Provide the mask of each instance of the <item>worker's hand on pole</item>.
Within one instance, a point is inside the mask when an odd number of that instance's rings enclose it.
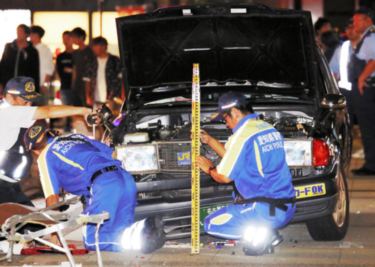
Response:
[[[202,143],[207,144],[213,139],[214,139],[213,137],[208,134],[207,133],[205,130],[200,129],[200,133],[199,138],[200,138]],[[190,137],[192,140],[192,135]],[[191,132],[193,131],[191,130],[190,130]]]
[[[207,174],[209,174],[209,171],[210,167],[213,167],[213,163],[210,160],[203,156],[198,156],[196,159],[195,163],[202,169],[202,171],[206,173]]]
[[[209,142],[214,138],[212,137],[208,134],[207,133],[205,130],[200,129],[200,133],[199,138],[200,138],[202,143],[207,144],[211,143]]]
[[[202,143],[205,144],[209,145],[220,157],[223,157],[225,153],[225,148],[223,144],[219,142],[219,141],[208,134],[207,133],[205,130],[200,129],[200,134],[199,138],[200,138]],[[192,140],[192,135],[190,137]]]

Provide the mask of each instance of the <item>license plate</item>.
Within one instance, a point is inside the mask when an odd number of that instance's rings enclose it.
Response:
[[[324,182],[319,184],[316,184],[298,187],[294,187],[296,191],[296,198],[298,199],[302,198],[313,197],[317,196],[324,195],[326,194],[326,190]]]
[[[230,205],[229,203],[227,204],[222,204],[210,206],[202,207],[200,209],[200,230],[203,231],[204,229],[204,219],[209,215],[224,207],[226,207]]]

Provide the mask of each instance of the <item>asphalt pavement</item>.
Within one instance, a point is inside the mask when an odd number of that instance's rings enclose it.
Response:
[[[375,177],[362,177],[354,176],[350,173],[351,169],[360,168],[364,162],[363,153],[360,140],[357,135],[354,143],[352,160],[347,173],[348,185],[350,192],[350,222],[348,232],[344,240],[335,242],[317,242],[312,240],[304,223],[293,224],[280,231],[285,240],[275,249],[275,253],[256,257],[243,255],[241,242],[236,247],[226,246],[217,249],[215,245],[208,245],[207,242],[219,241],[206,235],[201,237],[202,245],[200,255],[190,255],[189,239],[176,240],[151,254],[147,255],[133,251],[117,253],[113,252],[102,252],[103,266],[289,266],[375,266]],[[67,258],[63,255],[55,254],[43,254],[28,256],[15,256],[13,263],[0,262],[0,266],[61,266],[61,262],[66,262]],[[74,256],[76,263],[85,266],[98,266],[96,260],[96,253],[91,251],[88,255]],[[83,247],[80,229],[67,235],[68,243]]]

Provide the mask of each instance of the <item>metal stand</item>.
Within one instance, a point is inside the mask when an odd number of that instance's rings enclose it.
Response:
[[[76,267],[75,262],[65,239],[62,234],[62,230],[71,226],[82,225],[86,223],[96,223],[97,225],[95,236],[96,242],[96,249],[99,267],[102,267],[101,257],[98,242],[98,234],[100,226],[107,219],[109,219],[109,214],[105,213],[96,215],[71,215],[58,212],[53,212],[47,213],[47,212],[69,203],[78,202],[81,196],[77,196],[77,197],[64,201],[46,208],[35,211],[25,215],[15,215],[7,219],[1,226],[0,237],[5,237],[9,242],[9,247],[7,255],[4,257],[0,258],[0,260],[7,260],[8,262],[12,262],[13,250],[13,246],[15,242],[26,243],[35,240],[51,247],[61,252],[65,253],[70,263],[74,267]],[[43,221],[46,228],[35,232],[31,232],[21,235],[16,235],[16,231],[21,227],[28,223],[32,223],[34,221]],[[40,237],[57,232],[57,234],[63,247],[60,247],[46,240],[41,239]],[[29,209],[31,208],[27,206],[18,205]],[[0,213],[1,211],[1,206],[8,204],[2,204],[0,207]]]

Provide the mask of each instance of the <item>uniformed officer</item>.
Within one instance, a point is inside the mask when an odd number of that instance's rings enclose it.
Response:
[[[34,79],[26,77],[14,77],[6,84],[5,91],[5,98],[0,101],[0,203],[10,202],[14,202],[22,204],[33,205],[23,192],[30,188],[41,185],[34,183],[33,179],[24,179],[29,172],[33,160],[31,154],[27,152],[23,142],[23,137],[26,131],[36,120],[50,118],[58,118],[76,115],[86,115],[91,113],[91,110],[87,108],[64,106],[54,106],[32,107],[32,102],[40,98],[40,94],[35,91]],[[16,182],[21,179],[20,183]]]
[[[347,111],[349,115],[350,119],[350,124],[352,127],[354,120],[354,109],[352,93],[352,84],[348,80],[348,64],[354,48],[352,47],[356,47],[358,43],[361,38],[361,34],[355,31],[353,24],[353,19],[351,18],[346,21],[345,27],[345,32],[348,40],[344,42],[340,48],[336,50],[334,55],[329,63],[329,65],[336,78],[338,82],[340,93],[345,96],[346,100]]]
[[[205,231],[211,235],[227,239],[239,239],[243,237],[247,242],[244,248],[245,253],[249,255],[256,255],[264,253],[267,247],[280,238],[277,231],[271,231],[285,225],[293,218],[295,211],[295,191],[292,185],[290,171],[285,158],[283,136],[269,124],[259,119],[258,115],[254,113],[252,107],[246,103],[246,97],[242,94],[234,92],[229,92],[219,97],[219,104],[218,113],[213,116],[212,121],[225,120],[227,127],[233,130],[233,134],[224,147],[219,141],[210,136],[205,131],[201,136],[202,142],[207,144],[223,159],[216,168],[209,159],[199,156],[196,162],[203,171],[212,176],[218,183],[229,183],[233,181],[235,204],[225,207],[206,217],[204,224]],[[263,239],[263,243],[259,240]]]
[[[162,225],[159,219],[154,218],[133,224],[134,210],[137,204],[136,199],[137,190],[133,177],[121,167],[121,162],[112,158],[113,150],[106,145],[80,134],[73,134],[66,137],[59,136],[39,124],[31,127],[25,134],[24,140],[27,147],[38,155],[38,164],[41,176],[40,177],[46,201],[47,207],[59,202],[59,187],[75,195],[84,195],[87,205],[82,214],[93,215],[108,212],[110,216],[109,221],[105,221],[99,232],[99,250],[116,251],[122,251],[124,241],[137,242],[129,247],[140,249],[144,252],[151,252],[160,246],[159,240],[164,244],[164,236],[158,232]],[[83,239],[85,247],[91,250],[95,250],[95,231],[96,225],[89,224],[85,226]],[[128,241],[123,238],[126,229],[131,229]],[[149,239],[147,244],[140,240]],[[133,232],[137,232],[137,236],[133,235]],[[139,231],[133,231],[136,227]],[[140,247],[142,242],[144,246]]]
[[[353,20],[354,29],[363,35],[361,39],[358,43],[352,55],[348,68],[348,76],[349,80],[352,84],[352,94],[354,102],[354,107],[360,130],[365,154],[365,163],[360,169],[352,170],[355,175],[365,176],[370,175],[375,175],[375,90],[375,82],[374,78],[375,64],[375,29],[373,24],[374,12],[366,7],[362,7],[356,11]]]

